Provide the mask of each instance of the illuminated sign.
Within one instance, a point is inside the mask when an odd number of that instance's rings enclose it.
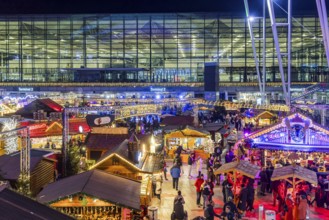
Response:
[[[166,90],[166,88],[164,87],[155,87],[157,88],[150,87],[150,91],[153,92],[165,92]]]
[[[25,92],[29,92],[34,91],[34,89],[30,87],[31,88],[27,87],[18,87],[18,91]]]
[[[36,124],[34,125],[30,125],[28,126],[30,130],[44,129],[48,126],[45,124]]]

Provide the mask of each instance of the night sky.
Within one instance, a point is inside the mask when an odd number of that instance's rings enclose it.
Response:
[[[90,1],[82,0],[0,0],[0,12],[2,15],[7,14],[59,14],[84,13],[146,13],[169,12],[215,12],[238,15],[244,15],[244,7],[243,0],[88,0]],[[293,4],[293,15],[302,13],[312,15],[317,15],[315,0],[292,0]],[[249,0],[250,8],[251,12],[261,9],[262,0]],[[276,0],[279,4],[285,8],[287,0]],[[329,4],[327,3],[327,8]]]

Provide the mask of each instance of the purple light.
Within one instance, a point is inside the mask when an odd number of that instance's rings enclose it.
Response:
[[[247,137],[249,136],[249,133],[245,133],[244,136]]]

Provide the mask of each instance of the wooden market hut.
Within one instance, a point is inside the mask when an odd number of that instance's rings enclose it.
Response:
[[[170,149],[168,154],[170,157],[174,157],[174,152],[176,148],[178,145],[182,145],[184,149],[189,150],[194,150],[196,147],[200,150],[196,150],[199,155],[197,156],[208,157],[201,154],[208,151],[207,146],[207,141],[211,141],[211,135],[208,131],[194,128],[189,126],[187,126],[183,129],[165,131],[164,140],[164,141],[169,148]],[[182,155],[183,162],[187,162],[187,155]],[[199,139],[198,144],[200,145],[196,146],[197,142],[197,141],[197,139]]]
[[[130,145],[135,145],[137,137],[133,134],[129,140],[125,140],[119,145],[107,151],[90,169],[96,169],[127,178],[136,180],[141,181],[142,185],[141,186],[143,189],[141,195],[142,200],[142,205],[149,205],[151,201],[152,197],[151,179],[153,175],[157,175],[163,171],[164,159],[162,154],[152,154],[148,148],[144,149],[137,146],[136,148]]]
[[[257,125],[257,127],[261,127],[268,126],[274,123],[274,119],[276,116],[272,113],[268,111],[263,111],[263,112],[257,115],[254,119]]]
[[[139,212],[141,208],[141,182],[134,180],[122,177],[103,171],[95,169],[73,176],[71,176],[50,184],[43,189],[37,196],[37,201],[44,204],[48,204],[49,206],[78,219],[92,219],[105,218],[107,219],[111,217],[117,219],[133,219],[130,215],[131,211]]]
[[[42,150],[36,149],[31,149],[30,170],[31,174],[30,175],[30,185],[31,195],[34,196],[46,185],[50,183],[55,181],[56,175],[56,169],[55,169],[57,161],[53,159],[54,153],[49,151]],[[2,180],[6,180],[10,182],[11,187],[15,189],[17,184],[18,179],[20,174],[20,152],[16,152],[14,153],[0,156],[0,177]]]
[[[38,220],[43,219],[64,220],[72,220],[75,219],[71,217],[55,210],[50,207],[40,203],[30,198],[17,193],[5,187],[0,186],[0,205],[1,219],[19,219]]]

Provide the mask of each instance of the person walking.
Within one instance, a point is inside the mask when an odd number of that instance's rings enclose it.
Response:
[[[202,187],[202,191],[203,203],[203,209],[205,209],[209,203],[210,201],[210,199],[209,199],[211,195],[211,190],[210,186],[207,181],[205,181]]]
[[[253,184],[254,184],[254,180],[253,179],[249,179],[247,187],[247,211],[253,211],[254,209],[253,205],[254,201],[255,192]]]
[[[224,205],[223,210],[226,210],[226,206],[227,207],[229,206],[231,211],[235,217],[236,216],[238,218],[240,218],[240,214],[234,202],[233,203],[233,198],[232,196],[228,196],[227,200],[228,200]]]
[[[207,206],[204,210],[204,215],[206,219],[207,220],[214,220],[214,218],[215,216],[219,218],[222,217],[216,213],[215,214],[214,207],[214,203],[215,202],[211,201],[207,204]]]
[[[224,203],[228,202],[227,201],[227,198],[230,196],[234,197],[233,196],[232,189],[232,185],[228,180],[228,178],[226,174],[224,177],[224,180],[222,184],[222,190]]]
[[[247,207],[247,197],[248,193],[247,189],[243,183],[241,186],[241,190],[239,195],[239,199],[238,208],[242,213],[242,216],[245,212]]]
[[[203,161],[201,157],[200,156],[197,160],[197,163],[196,170],[198,174],[198,176],[200,176],[202,171],[203,163]]]
[[[199,207],[202,206],[200,202],[201,198],[201,194],[202,192],[201,188],[204,182],[204,178],[203,180],[204,177],[202,173],[197,179],[194,185],[196,188],[197,197],[197,201],[196,202]]]
[[[306,197],[303,193],[301,196],[300,194],[300,201],[298,207],[298,218],[296,219],[301,220],[306,220],[308,206]]]
[[[174,202],[174,208],[171,219],[174,220],[185,220],[186,218],[186,212],[185,212],[182,200],[182,198],[179,198],[178,200]]]
[[[267,178],[266,168],[263,168],[259,175],[260,177],[261,187],[260,194],[263,196],[265,196],[266,187],[268,182],[268,176]]]
[[[289,220],[293,219],[293,216],[294,202],[291,194],[289,193],[286,198],[285,203],[286,210],[283,211],[285,211],[284,220]]]
[[[190,153],[188,157],[188,178],[189,178],[193,177],[191,176],[192,166],[194,162],[193,155]]]
[[[179,165],[175,164],[174,165],[170,170],[170,173],[172,177],[173,181],[173,188],[177,190],[178,190],[178,186],[179,178],[181,174],[181,170]]]
[[[159,175],[158,177],[157,175],[156,182],[156,187],[155,191],[156,195],[160,201],[161,199],[162,183],[163,182],[162,178],[163,177]]]

